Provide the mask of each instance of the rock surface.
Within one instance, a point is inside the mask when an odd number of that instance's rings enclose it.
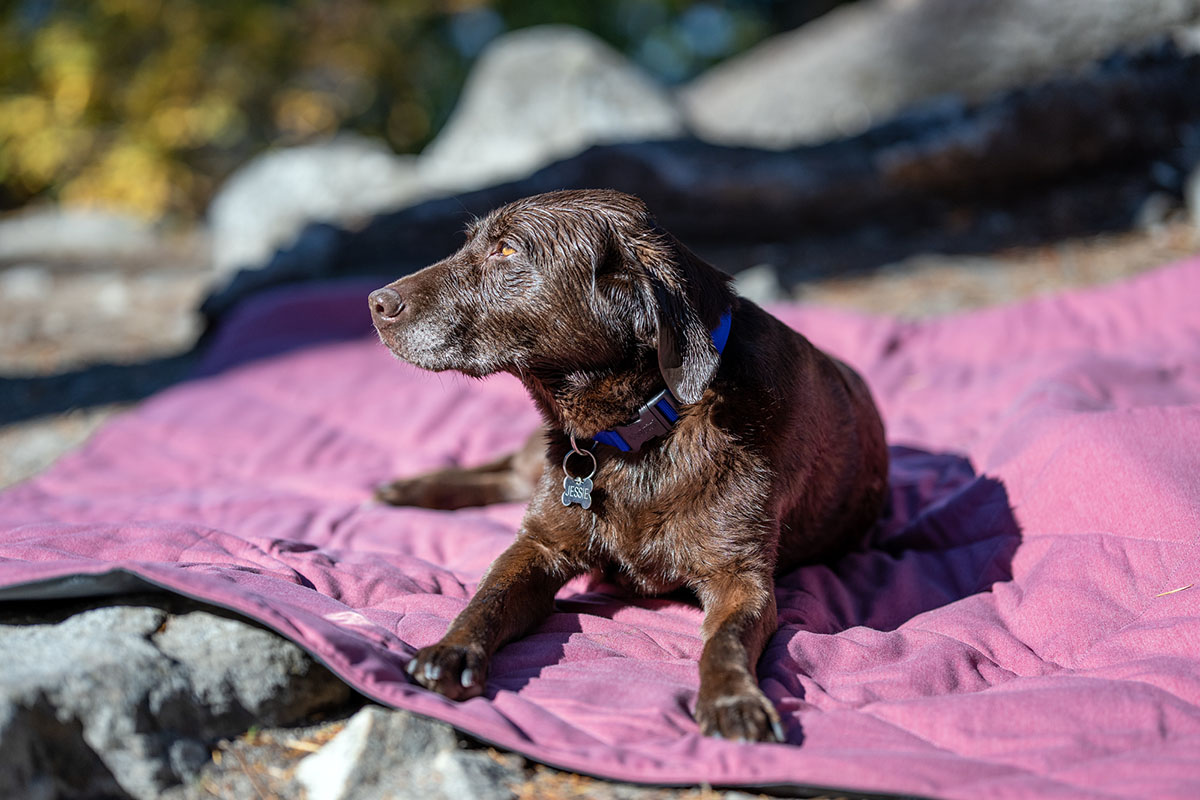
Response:
[[[160,250],[162,241],[151,224],[134,217],[113,212],[79,209],[58,209],[51,206],[26,210],[0,218],[0,263],[15,263],[42,259],[70,260],[81,257],[93,258],[100,254],[126,258]]]
[[[202,320],[195,308],[212,285],[211,273],[203,269],[188,269],[167,260],[158,270],[115,269],[107,265],[85,270],[68,270],[31,262],[0,270],[0,352],[0,373],[40,374],[86,363],[107,362],[121,363],[179,351],[191,346],[201,334]],[[59,343],[66,335],[75,338],[73,364],[63,364]]]
[[[523,760],[516,756],[503,761],[478,750],[460,750],[456,736],[449,726],[408,713],[371,706],[359,711],[341,731],[319,751],[301,761],[295,772],[296,782],[305,789],[308,800],[461,800],[466,797],[481,800],[505,800],[514,796],[513,786],[523,781]]]
[[[1134,44],[1200,18],[1199,0],[867,0],[840,8],[792,32],[778,35],[748,52],[711,69],[682,90],[680,98],[694,133],[713,142],[781,148],[857,133],[917,103],[945,94],[976,102],[991,93],[1042,80],[1087,63],[1119,47]]]
[[[761,263],[739,272],[735,277],[734,288],[739,295],[761,305],[781,302],[785,302],[790,299],[790,295],[781,283],[778,269],[771,263]]]
[[[708,787],[686,788],[658,788],[590,779],[528,762],[519,756],[484,747],[453,731],[448,725],[409,714],[371,706],[350,719],[292,728],[263,728],[217,743],[212,760],[194,781],[165,791],[161,800],[211,800],[215,798],[283,798],[358,797],[431,798],[450,796],[458,800],[501,797],[536,798],[540,800],[744,800],[766,797],[738,791],[716,791]],[[395,746],[411,754],[409,759],[400,759],[363,737],[368,734],[394,738],[399,732],[413,737],[413,742],[396,742]]]
[[[681,118],[668,92],[600,39],[577,28],[543,25],[502,36],[488,47],[473,68],[452,117],[420,158],[420,171],[427,184],[448,190],[472,189],[527,175],[547,163],[576,154],[590,145],[675,138],[683,133]]]
[[[228,179],[214,199],[209,209],[213,264],[222,275],[242,267],[264,264],[279,247],[289,244],[307,223],[322,221],[350,224],[356,219],[411,202],[425,193],[417,176],[413,158],[393,154],[383,144],[358,136],[344,135],[326,143],[270,151],[251,160]]]
[[[346,226],[373,214],[407,206],[420,200],[524,176],[544,165],[575,154],[593,144],[673,138],[683,134],[682,118],[669,92],[602,41],[585,31],[565,26],[541,26],[504,35],[491,44],[474,67],[454,112],[440,133],[419,157],[394,155],[381,143],[346,134],[328,143],[274,150],[255,158],[228,179],[209,206],[213,263],[220,275],[267,263],[276,251],[292,248],[303,227],[314,222]]]
[[[520,197],[558,189],[606,186],[642,196],[663,226],[732,273],[763,262],[775,263],[785,287],[815,276],[878,266],[921,252],[976,252],[1128,228],[1154,192],[1180,195],[1182,179],[1200,158],[1200,104],[1195,88],[1200,82],[1200,55],[1184,53],[1168,39],[1130,53],[1121,51],[1072,75],[999,95],[972,108],[952,101],[909,112],[852,138],[785,151],[727,147],[689,140],[598,145],[522,179],[380,215],[356,230],[310,227],[295,246],[256,271],[244,273],[205,301],[204,314],[215,321],[249,292],[294,281],[361,275],[388,281],[445,257],[460,245],[465,221]]]
[[[209,759],[209,747],[216,739],[257,726],[293,722],[326,707],[346,703],[350,690],[293,644],[252,624],[189,606],[177,614],[171,601],[152,600],[132,605],[101,606],[70,614],[60,621],[45,621],[47,616],[25,616],[8,608],[0,619],[0,651],[6,654],[0,681],[0,797],[27,798],[126,796],[150,800],[165,788],[191,778]]]

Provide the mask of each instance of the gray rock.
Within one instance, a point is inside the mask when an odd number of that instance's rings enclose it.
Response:
[[[592,144],[674,138],[683,133],[680,115],[667,91],[609,46],[583,30],[560,26],[543,26],[510,33],[490,44],[472,70],[451,119],[422,155],[418,166],[427,185],[447,190],[476,188],[527,175],[547,163],[576,154]]]
[[[735,275],[734,288],[739,295],[759,305],[786,301],[791,297],[781,283],[777,269],[773,264],[763,263],[751,267],[740,272]]]
[[[242,721],[249,719],[256,725],[276,725],[295,720],[297,707],[310,708],[329,702],[329,686],[304,681],[314,667],[312,658],[297,646],[276,634],[250,625],[240,620],[221,617],[204,611],[193,612],[171,617],[162,630],[154,635],[153,642],[163,653],[184,667],[196,698],[218,719],[226,715]],[[231,719],[232,728],[238,724]]]
[[[159,237],[151,224],[132,216],[106,211],[41,207],[0,218],[0,263],[7,262],[93,258],[102,255],[121,258],[140,255],[159,247]]]
[[[309,222],[328,222],[347,225],[381,211],[401,207],[423,196],[424,191],[416,173],[413,156],[396,156],[381,143],[351,135],[343,135],[326,143],[270,151],[257,157],[235,172],[223,185],[210,205],[208,216],[211,230],[213,265],[220,274],[266,262],[275,251],[290,244]]]
[[[1196,228],[1200,230],[1200,164],[1191,173],[1185,184],[1184,195],[1185,204],[1188,210],[1191,219]]]
[[[1174,37],[1177,44],[1183,52],[1192,53],[1196,53],[1200,52],[1200,23],[1182,26],[1174,31]]]
[[[47,299],[54,285],[54,279],[44,266],[36,264],[21,264],[0,272],[0,296],[11,302],[37,303]]]
[[[680,98],[694,132],[715,142],[783,148],[859,132],[915,104],[948,93],[973,101],[998,91],[1041,80],[1100,58],[1113,50],[1200,19],[1200,0],[875,0],[868,0],[838,9],[794,31],[776,36],[745,54],[709,70],[682,91]]]
[[[83,611],[55,624],[0,623],[0,649],[5,655],[0,677],[0,797],[158,796],[162,789],[192,776],[208,758],[207,742],[243,731],[261,721],[291,721],[348,697],[348,689],[291,643],[249,624],[194,610],[177,617],[158,607],[110,606]]]
[[[341,732],[317,752],[301,761],[295,772],[296,783],[305,790],[308,800],[381,800],[386,797],[402,800],[459,800],[472,797],[482,800],[505,800],[514,796],[512,786],[520,780],[516,758],[508,765],[497,762],[484,753],[460,749],[453,729],[447,725],[408,713],[371,706],[359,711]]]
[[[1150,194],[1141,202],[1134,217],[1133,224],[1137,230],[1152,232],[1161,232],[1171,220],[1177,210],[1178,204],[1177,198],[1163,191],[1157,191]]]

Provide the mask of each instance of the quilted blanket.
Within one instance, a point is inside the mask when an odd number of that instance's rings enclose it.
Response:
[[[945,318],[913,322],[789,305],[778,316],[862,371],[881,405],[894,449],[889,510],[866,544],[835,563],[797,570],[777,585],[780,625],[759,666],[759,680],[787,723],[787,744],[743,744],[700,737],[689,710],[697,691],[701,612],[683,599],[627,598],[614,589],[576,581],[561,591],[553,617],[497,655],[484,696],[457,705],[409,683],[403,669],[413,650],[436,641],[520,523],[519,505],[446,512],[381,507],[368,500],[374,482],[445,465],[483,461],[519,444],[538,421],[519,384],[504,376],[480,382],[418,371],[394,360],[372,336],[361,284],[286,290],[246,304],[214,341],[201,374],[108,423],[88,444],[38,477],[0,494],[0,598],[119,592],[137,580],[244,613],[299,643],[359,691],[386,704],[442,719],[480,738],[559,767],[626,781],[824,788],[953,798],[1200,797],[1200,259],[1116,285]]]

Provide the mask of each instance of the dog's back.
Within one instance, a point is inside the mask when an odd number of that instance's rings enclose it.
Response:
[[[776,572],[784,572],[802,563],[823,560],[855,546],[874,523],[883,508],[887,485],[888,457],[883,424],[864,380],[849,366],[817,349],[804,337],[750,301],[738,299],[737,334],[732,337],[713,388],[728,395],[729,416],[742,418],[736,429],[747,447],[762,453],[772,474],[772,496],[769,502],[781,527]]]

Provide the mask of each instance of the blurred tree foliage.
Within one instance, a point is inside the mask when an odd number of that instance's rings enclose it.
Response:
[[[618,0],[614,2],[563,2],[555,0],[298,0],[8,0],[0,17],[0,208],[12,208],[41,197],[69,204],[116,207],[153,218],[168,214],[201,214],[218,181],[239,163],[267,147],[320,140],[345,129],[383,138],[401,153],[420,150],[448,115],[472,60],[490,39],[506,30],[550,22],[573,24],[592,30],[669,82],[685,79],[711,63],[747,47],[769,33],[827,9],[839,0],[751,0],[693,3],[682,0]]]

